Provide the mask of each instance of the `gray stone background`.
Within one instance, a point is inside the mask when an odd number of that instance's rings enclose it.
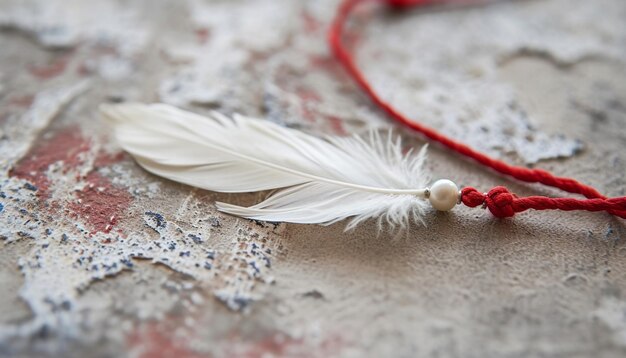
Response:
[[[215,212],[214,200],[249,205],[264,194],[226,195],[194,189],[147,174],[121,151],[96,113],[99,103],[120,101],[165,102],[203,113],[213,109],[256,116],[315,134],[343,135],[396,126],[369,102],[329,54],[324,35],[339,1],[242,0],[228,1],[0,0],[0,288],[0,355],[68,357],[329,357],[623,357],[626,353],[626,253],[624,220],[597,213],[529,212],[501,221],[483,210],[458,207],[450,213],[429,213],[426,227],[415,226],[403,237],[376,233],[374,222],[344,234],[343,222],[329,227],[251,222]],[[625,196],[626,155],[626,3],[622,0],[508,0],[470,7],[435,7],[396,14],[376,4],[363,5],[352,23],[348,41],[355,46],[359,63],[378,91],[409,116],[477,148],[515,164],[544,168],[595,186],[608,196]],[[427,167],[435,178],[444,177],[485,190],[503,184],[521,195],[564,193],[499,177],[432,144]],[[397,128],[407,146],[421,146],[424,141],[413,133]]]

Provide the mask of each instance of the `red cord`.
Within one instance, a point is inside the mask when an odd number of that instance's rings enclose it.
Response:
[[[496,217],[507,217],[528,209],[545,210],[572,210],[605,211],[613,215],[626,218],[626,197],[613,198],[609,199],[601,194],[594,188],[567,177],[558,177],[544,170],[513,166],[475,150],[430,128],[409,119],[380,97],[357,66],[352,54],[346,47],[342,40],[343,31],[348,18],[357,5],[368,0],[343,0],[328,33],[328,42],[334,54],[347,71],[371,99],[378,106],[395,120],[454,151],[502,174],[507,175],[522,181],[533,183],[539,183],[572,193],[584,195],[589,200],[584,200],[565,198],[554,198],[539,196],[519,198],[512,194],[502,187],[493,188],[488,194],[481,194],[473,188],[463,188],[461,196],[462,202],[469,207],[485,204]],[[433,0],[375,0],[400,9],[421,5],[431,4],[443,1]]]

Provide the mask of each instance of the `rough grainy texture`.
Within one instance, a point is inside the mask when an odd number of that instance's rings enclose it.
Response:
[[[215,212],[214,200],[245,204],[256,202],[263,194],[223,195],[182,186],[147,174],[121,152],[96,114],[99,103],[122,101],[167,102],[202,113],[211,109],[257,116],[316,134],[344,134],[394,126],[356,88],[330,55],[324,42],[326,29],[338,1],[102,1],[0,0],[0,273],[0,356],[264,357],[268,356],[583,357],[620,357],[626,354],[626,230],[623,220],[592,213],[527,212],[513,219],[497,220],[481,209],[457,208],[449,214],[429,213],[426,228],[415,226],[403,238],[376,232],[375,222],[344,234],[344,223],[325,227],[250,222]],[[397,14],[375,5],[363,6],[352,25],[349,40],[356,47],[360,64],[383,96],[414,118],[491,154],[518,164],[540,167],[585,181],[611,196],[626,196],[626,27],[626,3],[621,0],[584,1],[541,0],[504,2],[467,8],[439,7]],[[458,158],[432,145],[428,166],[434,175],[483,189],[502,183],[520,194],[563,194],[501,178]],[[422,144],[421,139],[400,129],[408,147]]]

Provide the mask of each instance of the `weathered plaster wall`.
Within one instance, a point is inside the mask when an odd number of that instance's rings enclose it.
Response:
[[[427,227],[414,227],[404,236],[376,235],[373,223],[344,234],[342,224],[325,227],[250,222],[215,212],[214,200],[252,204],[262,195],[225,195],[198,190],[150,176],[120,151],[96,113],[100,102],[161,101],[203,112],[213,109],[249,114],[314,133],[339,135],[394,125],[367,101],[328,53],[323,36],[338,1],[46,1],[0,0],[0,284],[0,356],[275,356],[584,357],[619,357],[626,354],[626,228],[623,221],[599,213],[526,213],[511,220],[496,220],[483,210],[459,208],[448,214],[430,213]],[[506,1],[472,8],[439,8],[396,14],[373,5],[362,7],[349,40],[358,47],[358,60],[381,93],[409,115],[465,142],[514,163],[541,167],[591,183],[610,196],[626,195],[626,27],[626,4],[619,0],[585,1]],[[505,180],[432,145],[428,167],[436,176],[485,189],[503,183],[521,194],[560,193]],[[400,129],[407,145],[422,145],[420,138]]]

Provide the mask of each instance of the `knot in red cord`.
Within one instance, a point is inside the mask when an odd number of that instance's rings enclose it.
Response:
[[[464,204],[469,207],[475,207],[479,206],[483,204],[485,200],[485,195],[474,188],[470,187],[466,187],[461,190],[461,199]]]
[[[493,215],[500,218],[511,217],[515,215],[515,211],[512,205],[516,197],[516,196],[508,191],[505,187],[501,186],[497,186],[490,190],[487,194],[485,198],[485,202],[487,206]]]
[[[463,188],[461,192],[461,200],[467,207],[476,207],[484,204],[491,212],[495,216],[501,218],[513,216],[516,212],[513,207],[513,203],[516,198],[516,196],[508,191],[505,187],[497,186],[492,189],[486,194],[481,193],[474,188],[470,187]]]

